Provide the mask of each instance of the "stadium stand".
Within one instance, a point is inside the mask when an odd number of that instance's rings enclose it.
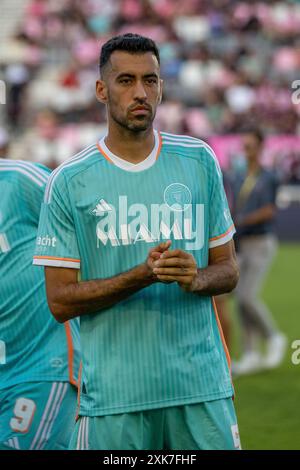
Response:
[[[300,24],[300,4],[296,2],[264,1],[243,2],[232,0],[188,0],[183,3],[176,0],[119,0],[112,2],[101,0],[87,0],[83,2],[76,0],[31,0],[22,4],[27,6],[15,32],[3,45],[0,59],[3,74],[8,84],[11,105],[7,107],[6,121],[15,137],[15,157],[26,154],[32,159],[55,166],[77,150],[95,139],[105,128],[104,110],[94,100],[94,84],[100,45],[110,36],[127,31],[133,31],[150,36],[159,43],[162,57],[162,73],[166,80],[164,101],[158,112],[156,126],[167,131],[191,134],[202,138],[239,133],[252,122],[259,122],[268,135],[293,135],[292,150],[300,142],[294,138],[300,134],[299,119],[299,105],[293,103],[291,99],[293,81],[299,78],[300,63],[299,32]]]

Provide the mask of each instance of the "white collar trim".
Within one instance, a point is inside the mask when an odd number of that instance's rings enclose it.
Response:
[[[160,142],[159,136],[157,130],[154,130],[155,143],[153,149],[149,155],[142,161],[136,164],[127,161],[112,153],[106,145],[105,142],[106,134],[99,142],[99,146],[109,158],[112,162],[114,164],[118,167],[126,171],[137,172],[145,170],[153,166],[156,161]]]

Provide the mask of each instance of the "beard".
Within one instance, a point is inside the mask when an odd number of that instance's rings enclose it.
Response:
[[[109,110],[111,118],[118,124],[125,129],[134,132],[140,132],[145,131],[152,127],[153,122],[155,117],[155,114],[151,108],[147,114],[134,116],[135,115],[130,115],[130,111],[127,111],[126,115],[123,116],[119,113],[115,112],[110,108]]]

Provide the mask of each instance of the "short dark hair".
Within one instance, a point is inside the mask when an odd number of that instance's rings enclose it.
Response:
[[[156,44],[152,39],[136,34],[130,33],[126,33],[126,34],[113,37],[103,45],[101,50],[99,67],[100,71],[100,76],[104,66],[108,63],[108,62],[112,53],[117,50],[127,52],[133,54],[142,54],[148,52],[152,52],[155,56],[160,65],[160,57],[158,48]]]
[[[246,128],[244,132],[245,134],[249,134],[255,137],[258,142],[261,145],[263,143],[264,139],[264,135],[262,131],[262,130],[257,127],[248,127],[250,128]]]

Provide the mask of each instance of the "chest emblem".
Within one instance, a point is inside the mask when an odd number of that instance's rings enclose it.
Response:
[[[192,202],[192,197],[191,192],[189,188],[183,184],[179,183],[172,183],[165,189],[164,194],[164,201],[167,206],[172,210],[177,211],[185,211]]]

